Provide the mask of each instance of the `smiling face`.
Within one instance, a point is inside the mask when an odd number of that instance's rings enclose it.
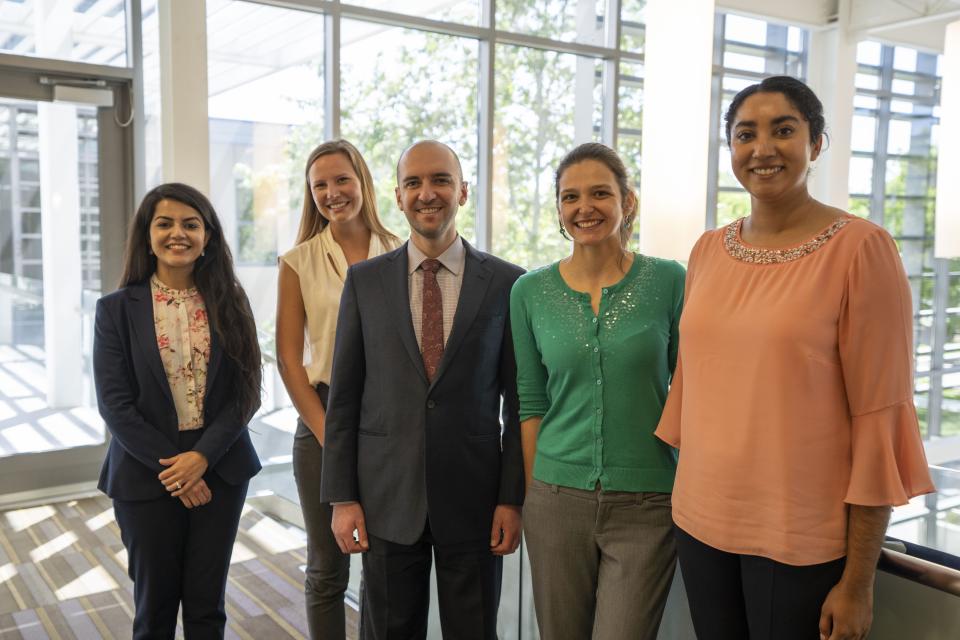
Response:
[[[407,150],[399,162],[397,171],[398,185],[395,193],[398,206],[404,213],[414,233],[429,241],[446,246],[456,238],[455,218],[458,208],[467,202],[467,184],[463,181],[458,163],[450,150],[441,144],[426,142],[414,146]]]
[[[363,201],[360,181],[348,157],[342,153],[331,153],[318,157],[309,168],[308,178],[314,203],[317,209],[326,220],[335,224],[344,224],[360,220],[360,214]]]
[[[784,94],[777,92],[758,92],[746,99],[737,111],[732,123],[730,144],[732,169],[738,180],[753,197],[760,200],[775,200],[806,192],[807,174],[810,163],[820,154],[821,142],[812,145],[809,124]]]
[[[583,245],[598,245],[608,243],[620,250],[621,244],[621,229],[626,218],[634,209],[634,195],[629,190],[623,198],[614,173],[602,162],[590,159],[572,165],[565,169],[559,179],[559,193],[558,208],[562,224],[575,243]]]
[[[157,260],[157,274],[164,283],[173,283],[176,278],[164,278],[166,273],[190,273],[209,240],[203,218],[199,212],[186,204],[170,199],[163,199],[157,203],[149,226],[150,240],[150,248]]]

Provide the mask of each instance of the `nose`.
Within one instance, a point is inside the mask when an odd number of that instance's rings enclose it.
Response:
[[[752,157],[757,158],[762,158],[774,155],[775,149],[771,137],[764,135],[758,135],[754,141],[752,153]]]
[[[435,190],[429,184],[425,182],[421,186],[417,196],[418,200],[425,203],[430,202],[434,199],[435,195]]]

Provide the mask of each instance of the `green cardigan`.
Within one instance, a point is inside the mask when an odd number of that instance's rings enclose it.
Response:
[[[589,294],[572,290],[561,277],[558,262],[530,272],[516,281],[511,292],[511,323],[517,363],[521,420],[541,416],[533,475],[542,482],[583,489],[594,489],[598,481],[604,491],[671,492],[676,468],[676,451],[653,436],[662,411],[677,358],[678,326],[683,300],[685,271],[678,263],[637,254],[630,269],[620,282],[603,290],[598,315],[593,315]]]

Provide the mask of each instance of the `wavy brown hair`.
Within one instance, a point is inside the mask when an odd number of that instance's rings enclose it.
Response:
[[[119,286],[123,287],[146,282],[156,272],[157,260],[150,250],[150,227],[157,205],[164,200],[173,200],[198,211],[204,222],[206,235],[209,239],[203,253],[194,264],[193,277],[197,288],[203,298],[210,324],[225,353],[238,369],[236,397],[237,407],[244,422],[249,420],[259,405],[262,379],[261,358],[254,318],[246,295],[234,272],[231,252],[225,241],[221,224],[210,200],[194,187],[180,183],[166,183],[156,187],[146,194],[129,226],[122,273]]]
[[[323,231],[329,221],[320,213],[315,204],[309,178],[309,171],[314,162],[320,157],[335,153],[342,153],[350,162],[360,182],[362,201],[360,215],[366,227],[379,236],[382,240],[399,242],[398,238],[383,225],[378,216],[377,204],[373,180],[368,167],[361,154],[352,143],[343,139],[326,141],[312,150],[307,159],[304,170],[305,187],[302,214],[295,244],[301,244]]]

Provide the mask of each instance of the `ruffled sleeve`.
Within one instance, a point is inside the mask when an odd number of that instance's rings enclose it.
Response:
[[[844,304],[839,319],[839,351],[852,422],[851,446],[852,450],[851,475],[845,498],[846,503],[870,506],[905,504],[911,497],[934,491],[921,441],[913,396],[912,306],[909,285],[893,239],[879,227],[864,238],[848,270]]]
[[[708,231],[702,235],[692,249],[688,262],[682,294],[679,298],[675,321],[671,335],[671,348],[676,344],[676,352],[670,352],[670,366],[675,366],[671,380],[669,393],[656,430],[654,435],[666,443],[676,448],[680,448],[681,440],[681,423],[683,387],[682,341],[679,329],[682,308],[692,292],[693,278],[695,271],[695,264],[704,244],[712,234]]]
[[[681,448],[681,411],[683,388],[683,378],[682,355],[678,355],[676,367],[672,379],[667,399],[654,435],[664,442],[675,448]]]

